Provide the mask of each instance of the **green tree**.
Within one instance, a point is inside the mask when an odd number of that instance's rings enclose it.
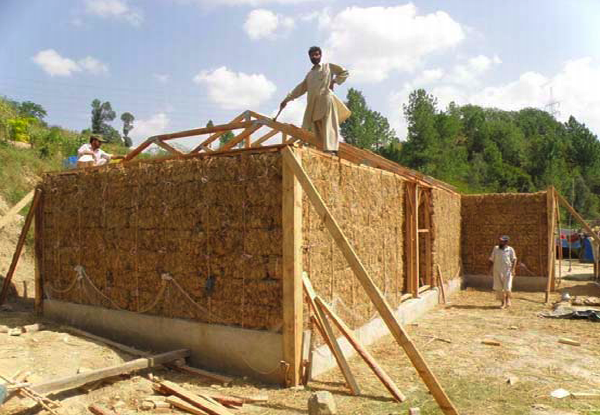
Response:
[[[136,119],[135,118],[131,113],[127,112],[126,112],[121,115],[121,121],[123,121],[123,137],[124,143],[126,147],[131,147],[132,145],[132,141],[128,134],[134,127],[132,122]]]
[[[47,116],[47,112],[41,105],[34,103],[30,101],[24,101],[18,105],[19,116],[24,117],[35,118],[41,122]]]
[[[107,123],[114,121],[116,114],[109,101],[102,103],[99,99],[94,99],[91,104],[92,108],[91,127],[93,134],[101,134],[105,140],[111,143],[123,144],[122,138],[117,130]]]
[[[348,92],[346,104],[352,113],[350,117],[340,126],[340,131],[346,142],[355,146],[375,151],[383,149],[391,143],[398,141],[395,132],[390,126],[388,120],[378,112],[372,110],[368,107],[365,99],[362,93],[356,89],[350,88]]]

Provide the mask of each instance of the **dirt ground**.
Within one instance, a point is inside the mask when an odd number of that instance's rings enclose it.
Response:
[[[24,217],[18,217],[0,230],[0,281],[7,272],[11,262],[24,220]],[[26,245],[19,261],[13,277],[13,285],[19,296],[33,298],[34,294],[34,265],[33,256]],[[10,209],[7,203],[0,196],[0,217],[3,217],[5,213]]]
[[[454,296],[446,306],[439,306],[415,324],[407,326],[407,330],[461,414],[526,414],[541,415],[600,414],[600,397],[594,400],[569,397],[560,400],[549,396],[554,389],[563,388],[571,392],[600,392],[600,324],[578,320],[554,320],[541,318],[536,314],[549,308],[543,303],[544,293],[515,293],[513,308],[500,310],[492,292],[467,289]],[[165,369],[152,370],[155,376],[174,381],[194,391],[208,390],[236,396],[269,395],[269,401],[263,404],[247,405],[236,413],[263,414],[307,414],[307,399],[314,390],[328,390],[333,394],[339,414],[406,414],[409,407],[419,407],[422,414],[437,414],[441,413],[399,346],[388,336],[369,349],[407,397],[407,402],[400,404],[393,402],[384,388],[358,357],[351,360],[350,365],[362,390],[362,395],[358,397],[349,395],[340,372],[335,369],[318,378],[302,390],[289,390],[253,383],[246,379],[236,379],[231,386],[222,387],[196,377]],[[77,370],[94,369],[112,365],[135,358],[95,342],[69,334],[66,328],[46,322],[47,330],[15,336],[0,333],[0,374],[10,376],[20,370],[32,371],[31,382],[77,374]],[[92,403],[100,403],[114,409],[119,415],[145,412],[139,409],[142,400],[153,394],[147,371],[132,377],[120,378],[89,392],[79,389],[55,396],[62,404],[58,414],[88,414],[87,406]],[[28,306],[13,304],[15,310],[0,312],[0,325],[14,327],[36,322]],[[564,281],[552,298],[556,301],[565,290],[573,294],[600,296],[600,286],[590,281]],[[43,412],[26,400],[12,399],[0,409],[0,413],[22,415]],[[576,263],[571,273],[579,279],[591,272],[591,266]],[[582,342],[580,347],[557,343],[562,336]],[[498,340],[502,346],[482,345],[484,339]],[[518,379],[513,386],[506,383],[509,376]],[[563,263],[563,275],[567,275],[568,264]]]

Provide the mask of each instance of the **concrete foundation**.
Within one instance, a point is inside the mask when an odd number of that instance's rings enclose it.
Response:
[[[421,297],[416,299],[410,299],[404,302],[396,309],[394,313],[399,322],[404,325],[413,322],[422,316],[438,304],[438,289],[434,288],[421,294]],[[381,318],[376,318],[358,329],[353,331],[363,346],[367,346],[375,342],[382,337],[389,334],[389,330],[384,322]],[[337,364],[327,345],[323,345],[316,349],[313,356],[312,371],[313,378],[337,366]],[[337,339],[343,354],[347,357],[352,357],[355,353],[354,349],[344,336]],[[454,279],[446,284],[446,296],[447,298],[461,288],[461,279]]]
[[[516,276],[513,280],[513,291],[519,291],[536,292],[545,291],[547,287],[547,277],[533,276]],[[491,276],[485,275],[464,275],[464,283],[466,287],[482,288],[491,290],[493,285],[493,280]]]
[[[184,348],[191,350],[190,365],[236,376],[245,375],[269,383],[281,383],[283,378],[279,363],[282,359],[282,335],[277,333],[201,323],[179,319],[175,319],[64,302],[53,300],[44,300],[44,316],[50,319],[62,322],[112,340],[144,350],[163,352]]]

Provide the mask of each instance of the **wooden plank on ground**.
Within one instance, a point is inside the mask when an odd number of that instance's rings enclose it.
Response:
[[[4,279],[2,290],[0,293],[0,305],[2,305],[6,299],[10,287],[11,281],[13,276],[25,242],[27,234],[31,225],[42,191],[41,189],[37,188],[34,193],[34,196],[32,204],[26,217],[24,225],[21,231],[13,257],[7,273]]]
[[[182,399],[178,397],[174,396],[170,396],[166,398],[166,402],[183,411],[196,415],[208,415],[208,413],[188,403]]]
[[[327,313],[342,334],[343,334],[359,355],[367,364],[390,393],[398,402],[402,402],[406,400],[406,398],[400,391],[392,380],[387,374],[379,365],[373,357],[364,346],[362,346],[351,330],[343,321],[318,295],[315,300],[317,306]]]
[[[96,415],[118,415],[117,413],[100,405],[96,404],[93,404],[88,407],[89,411]]]
[[[220,404],[211,402],[205,398],[186,389],[170,381],[163,381],[159,383],[161,389],[180,398],[198,408],[212,415],[231,415],[232,413],[226,408]]]
[[[87,332],[73,327],[68,327],[68,331],[87,338],[100,342],[129,354],[136,356],[151,356],[151,352],[142,351],[134,348]],[[230,384],[233,380],[233,378],[201,369],[185,365],[175,366],[177,365],[166,364],[166,366],[179,371],[202,377],[225,384]]]
[[[290,165],[316,211],[321,218],[360,282],[399,345],[403,348],[415,368],[445,415],[451,415],[459,414],[457,410],[433,373],[408,335],[396,319],[391,308],[378,288],[374,283],[363,264],[329,210],[309,177],[297,159],[290,147],[282,149],[284,161]]]
[[[301,383],[302,361],[303,300],[302,293],[302,189],[293,172],[288,166],[284,164],[282,175],[282,210],[283,246],[282,252],[283,290],[283,360],[291,366],[287,374],[288,379],[284,379],[285,386],[297,386]]]
[[[35,190],[32,190],[8,211],[0,220],[0,229],[1,229],[16,218],[18,213],[32,200],[34,196]]]
[[[341,350],[333,332],[333,330],[324,313],[315,303],[316,294],[308,277],[304,276],[303,279],[303,287],[310,306],[314,312],[316,324],[320,332],[333,354],[353,395],[360,395],[360,389],[351,371],[347,361]]]
[[[162,364],[188,357],[191,354],[189,350],[183,349],[144,358],[142,358],[121,364],[105,368],[82,373],[77,375],[65,377],[32,385],[29,387],[35,392],[41,394],[47,394],[75,388],[91,382],[118,375],[153,367]]]

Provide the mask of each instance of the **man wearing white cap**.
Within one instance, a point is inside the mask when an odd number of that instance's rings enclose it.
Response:
[[[514,249],[508,245],[509,236],[502,236],[499,240],[499,244],[493,248],[492,252],[489,258],[490,268],[489,273],[493,272],[493,290],[497,292],[502,301],[501,308],[511,307],[511,294],[513,277],[515,272],[515,268],[517,260]]]

